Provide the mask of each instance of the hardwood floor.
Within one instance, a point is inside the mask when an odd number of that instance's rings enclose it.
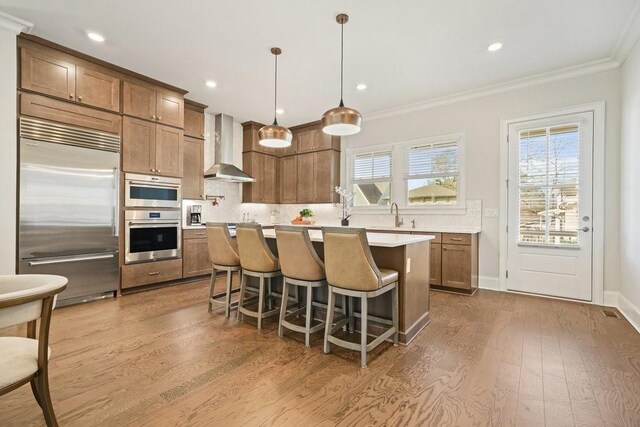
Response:
[[[432,292],[432,323],[406,348],[383,344],[373,352],[367,369],[360,369],[357,354],[333,346],[331,355],[322,354],[321,335],[316,334],[311,349],[305,348],[303,335],[288,332],[283,340],[277,336],[275,320],[266,320],[263,331],[256,331],[254,319],[237,324],[234,311],[231,320],[207,312],[207,283],[188,284],[55,310],[51,330],[52,359],[50,363],[51,394],[59,422],[61,426],[188,425],[232,426],[237,425],[521,425],[525,426],[610,425],[640,426],[640,336],[625,319],[605,317],[598,306],[481,290],[473,297]],[[28,385],[0,399],[0,426],[44,425],[44,420]]]

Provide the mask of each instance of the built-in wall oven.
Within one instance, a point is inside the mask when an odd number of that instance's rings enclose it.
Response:
[[[175,178],[127,173],[125,176],[125,208],[136,208],[140,207],[151,208],[180,208],[181,204],[181,179]]]
[[[166,259],[177,258],[181,257],[181,212],[177,210],[126,210],[125,215],[125,264]]]

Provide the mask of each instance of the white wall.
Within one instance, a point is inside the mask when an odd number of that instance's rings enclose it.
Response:
[[[510,91],[456,103],[374,120],[365,119],[362,132],[346,139],[343,148],[369,146],[461,132],[466,133],[467,149],[467,200],[482,200],[483,208],[498,209],[502,186],[499,181],[500,161],[500,119],[519,117],[585,103],[606,100],[606,171],[605,196],[607,205],[605,223],[605,289],[617,290],[619,274],[618,252],[619,222],[619,173],[620,85],[620,69],[607,71]],[[497,279],[499,272],[499,218],[483,217],[480,241],[480,258],[479,275],[487,280]],[[637,188],[634,199],[640,199]],[[636,278],[640,277],[640,266],[638,268]],[[640,156],[640,150],[636,149],[636,156]],[[640,172],[636,172],[636,178],[640,177]]]
[[[620,184],[620,272],[620,293],[625,299],[636,307],[635,312],[640,314],[637,309],[640,305],[640,160],[640,45],[636,45],[622,67],[622,106],[621,139]]]
[[[16,102],[17,65],[16,46],[16,32],[5,30],[0,26],[0,77],[0,201],[0,234],[2,238],[0,244],[0,274],[15,274],[16,248],[16,185],[17,169]]]

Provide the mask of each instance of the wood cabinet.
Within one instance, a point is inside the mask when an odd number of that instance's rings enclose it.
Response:
[[[297,168],[298,160],[298,156],[289,156],[279,159],[280,175],[279,179],[280,189],[279,203],[296,203],[298,199],[297,192],[297,177],[298,173]]]
[[[167,176],[182,177],[183,150],[183,134],[182,130],[130,117],[123,117],[122,144],[123,171]]]
[[[191,229],[183,230],[183,267],[182,276],[184,278],[197,276],[211,274],[212,270],[212,262],[209,256],[208,244],[207,242],[206,229]]]
[[[306,125],[301,128],[294,128],[294,132],[296,143],[297,152],[298,154],[331,149],[339,150],[340,138],[326,134],[323,132],[320,124],[316,123],[311,125]]]
[[[249,152],[243,154],[243,170],[254,178],[255,182],[249,183],[243,183],[243,202],[248,203],[278,203],[278,157],[257,152]]]
[[[185,136],[201,139],[205,139],[205,118],[204,111],[207,107],[207,106],[185,99],[184,102],[184,130]]]
[[[333,150],[324,150],[324,151],[302,154],[297,155],[298,161],[297,168],[298,172],[297,179],[297,203],[329,203],[337,201],[337,195],[333,190],[339,181],[340,153]]]
[[[283,148],[278,148],[266,147],[259,144],[258,131],[265,125],[251,121],[243,123],[243,152],[255,152],[273,155],[276,156],[281,155]]]
[[[182,199],[204,199],[204,141],[196,138],[185,136],[183,147],[183,162]]]
[[[29,93],[20,93],[20,114],[68,124],[117,134],[120,134],[122,117],[120,115],[86,107],[84,106],[62,101],[47,97]]]
[[[121,288],[126,289],[139,286],[152,284],[175,280],[182,278],[182,259],[172,259],[172,260],[149,262],[144,263],[123,265],[121,268]]]
[[[471,289],[471,249],[470,245],[442,244],[442,286],[464,289]]]
[[[90,106],[97,107],[113,111],[120,111],[120,79],[114,75],[85,66],[79,65],[66,59],[67,57],[52,50],[46,52],[21,48],[21,88],[41,93],[48,95],[82,103]]]
[[[125,81],[123,85],[123,113],[132,116],[179,128],[182,128],[184,124],[184,99],[182,95],[168,91],[158,87],[129,81]]]

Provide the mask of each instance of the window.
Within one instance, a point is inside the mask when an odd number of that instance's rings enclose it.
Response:
[[[378,151],[372,152],[356,154],[351,157],[350,174],[350,182],[354,195],[353,202],[353,206],[357,207],[376,206],[386,206],[390,204],[391,196],[391,176],[392,151]]]
[[[561,126],[527,130],[519,132],[519,243],[526,243],[576,246],[578,242],[579,215],[578,211],[579,189],[579,149],[580,141],[578,124],[570,124]]]
[[[405,148],[405,178],[406,182],[407,206],[414,206],[457,205],[459,197],[459,147],[457,141],[449,141],[445,142],[436,142],[428,144],[410,145]]]

